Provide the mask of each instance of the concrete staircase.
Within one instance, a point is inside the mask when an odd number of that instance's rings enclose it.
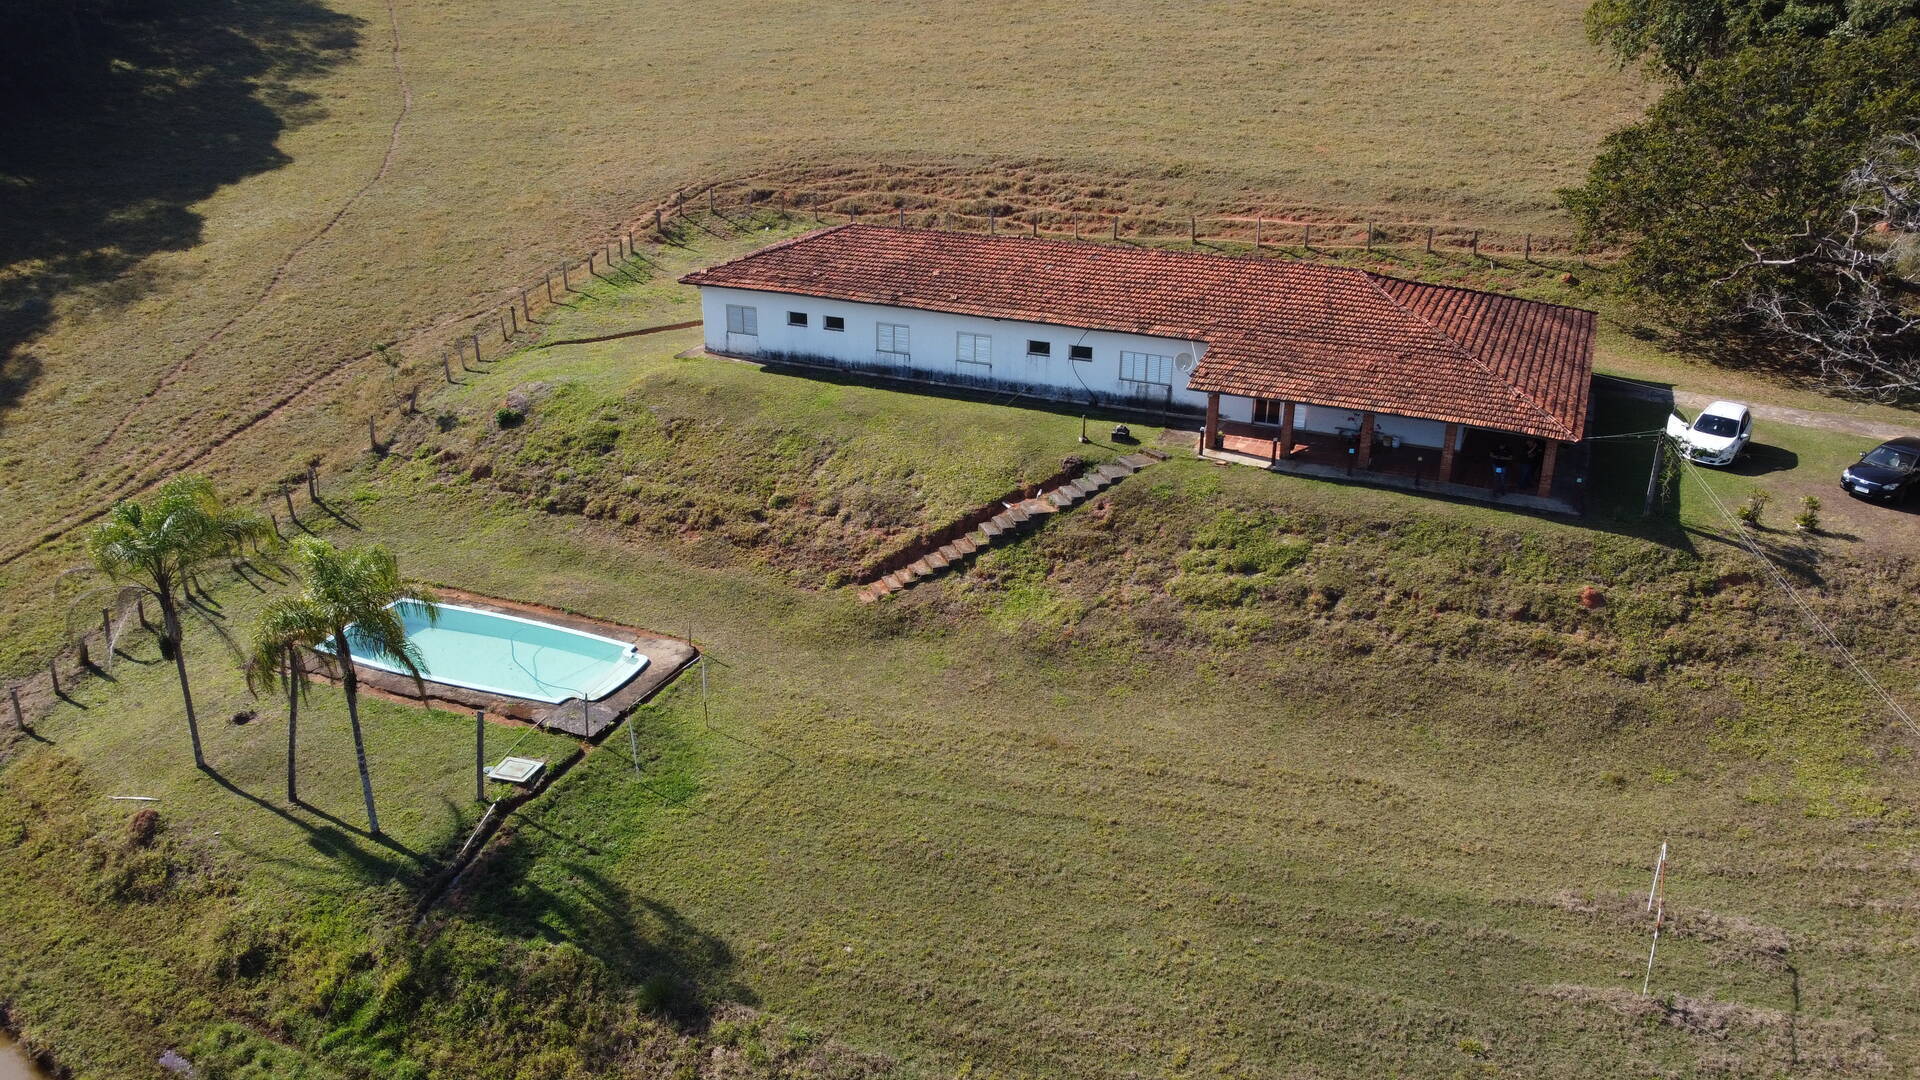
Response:
[[[1071,480],[1020,501],[1002,503],[1002,510],[965,535],[925,553],[908,565],[858,587],[860,601],[870,603],[963,564],[981,551],[1013,540],[1053,514],[1072,508],[1097,493],[1167,456],[1147,449],[1116,459]]]

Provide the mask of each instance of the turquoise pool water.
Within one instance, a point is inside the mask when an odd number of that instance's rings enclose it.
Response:
[[[625,642],[530,619],[447,604],[440,605],[438,622],[430,624],[421,605],[408,600],[393,605],[400,612],[408,637],[422,654],[422,674],[430,680],[485,692],[552,703],[579,697],[594,701],[618,689],[646,666],[647,658]],[[370,656],[348,630],[356,660],[368,666],[398,673],[401,668]]]

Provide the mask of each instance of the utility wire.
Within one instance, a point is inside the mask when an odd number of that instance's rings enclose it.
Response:
[[[1889,711],[1916,737],[1920,737],[1920,727],[1909,712],[1865,667],[1838,637],[1827,623],[1814,612],[1776,564],[1752,538],[1706,481],[1699,467],[1681,455],[1680,459],[1694,474],[1697,481],[1744,546],[1766,569],[1771,579],[1789,598],[1802,615],[1825,639],[1862,681],[1883,700]]]

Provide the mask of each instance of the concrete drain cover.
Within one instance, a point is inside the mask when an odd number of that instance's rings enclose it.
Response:
[[[506,757],[501,762],[487,770],[487,775],[493,780],[518,784],[529,784],[542,770],[545,764],[544,760],[516,757]]]

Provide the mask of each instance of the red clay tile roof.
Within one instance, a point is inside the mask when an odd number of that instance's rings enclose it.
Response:
[[[1013,236],[999,237],[852,223],[815,231],[682,278],[685,283],[759,290],[1206,342],[1205,354],[1189,379],[1189,388],[1440,420],[1572,442],[1584,437],[1596,320],[1590,311],[1467,289],[1410,282],[1357,269],[1297,262]]]

